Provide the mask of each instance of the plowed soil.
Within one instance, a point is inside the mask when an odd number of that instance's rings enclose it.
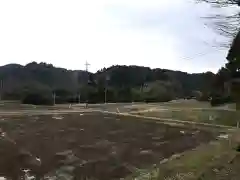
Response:
[[[141,121],[141,119],[133,117],[122,117],[114,115],[108,115],[100,113],[86,113],[82,114],[76,113],[75,114],[57,115],[23,116],[0,116],[0,123],[1,132],[0,143],[0,175],[10,179],[19,179],[31,175],[38,179],[46,179],[50,177],[57,177],[61,170],[66,174],[73,179],[82,179],[88,177],[101,180],[119,179],[125,177],[133,172],[138,168],[147,168],[174,154],[179,153],[195,147],[201,143],[205,143],[215,138],[215,134],[209,131],[204,130],[172,126],[151,122]]]

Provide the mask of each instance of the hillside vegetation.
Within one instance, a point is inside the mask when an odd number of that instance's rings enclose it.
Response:
[[[57,68],[50,64],[33,62],[23,66],[16,64],[11,64],[0,67],[0,79],[2,82],[1,95],[2,93],[2,99],[9,100],[13,99],[15,100],[22,99],[31,94],[31,97],[38,95],[48,98],[52,97],[54,91],[56,95],[56,103],[78,101],[79,95],[82,103],[87,100],[90,102],[104,102],[105,87],[107,87],[107,102],[121,102],[142,101],[155,102],[168,101],[173,99],[190,97],[194,96],[200,98],[209,95],[212,89],[212,84],[216,75],[210,72],[191,74],[184,72],[162,69],[151,69],[147,67],[133,66],[114,66],[102,69],[95,73],[90,73],[85,71],[77,70],[74,71],[61,68]]]

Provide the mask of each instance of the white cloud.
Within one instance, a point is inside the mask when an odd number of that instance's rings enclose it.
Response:
[[[224,53],[213,53],[210,58],[216,59],[213,63],[209,63],[210,59],[206,56],[197,60],[198,62],[183,59],[187,56],[191,59],[196,54],[206,50],[205,46],[202,41],[211,41],[213,34],[210,30],[204,29],[203,24],[198,17],[204,13],[203,7],[198,8],[188,1],[180,0],[171,1],[163,0],[89,0],[85,1],[81,0],[43,0],[39,1],[27,0],[10,0],[6,1],[0,1],[0,53],[1,65],[9,63],[16,63],[25,64],[31,61],[42,61],[55,64],[54,65],[70,69],[83,69],[85,61],[88,60],[91,65],[90,70],[95,71],[105,66],[109,66],[115,64],[132,64],[154,67],[176,69],[192,72],[196,71],[217,70],[224,61]]]

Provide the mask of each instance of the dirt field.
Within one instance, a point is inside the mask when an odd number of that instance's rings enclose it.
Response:
[[[59,176],[65,176],[66,179],[83,179],[87,177],[100,180],[117,179],[125,177],[133,172],[138,168],[147,168],[176,153],[182,152],[188,149],[192,149],[201,143],[207,142],[216,137],[215,133],[208,131],[196,129],[189,129],[181,127],[173,127],[166,125],[143,121],[138,118],[112,115],[108,115],[100,113],[77,113],[64,115],[0,116],[1,135],[0,140],[0,175],[9,179],[18,179],[22,177],[33,176],[37,179],[60,179]]]

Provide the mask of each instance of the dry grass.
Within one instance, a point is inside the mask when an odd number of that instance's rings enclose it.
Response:
[[[191,151],[186,152],[181,156],[171,160],[152,169],[147,172],[142,171],[135,177],[129,177],[129,179],[142,180],[203,180],[236,179],[240,179],[240,174],[239,170],[240,162],[240,155],[235,148],[239,144],[240,140],[239,132],[236,132],[230,139],[226,139],[213,142],[207,145],[202,145],[195,149]]]
[[[214,109],[191,109],[173,110],[169,109],[167,110],[162,110],[146,111],[142,112],[132,113],[133,114],[141,115],[151,117],[164,118],[180,120],[185,121],[190,121],[202,123],[206,123],[219,125],[223,125],[236,127],[238,122],[240,118],[239,114],[235,111],[216,110]]]
[[[175,101],[174,101],[166,103],[162,103],[163,106],[173,108],[211,108],[211,106],[209,102],[201,102],[194,100],[177,100]]]

